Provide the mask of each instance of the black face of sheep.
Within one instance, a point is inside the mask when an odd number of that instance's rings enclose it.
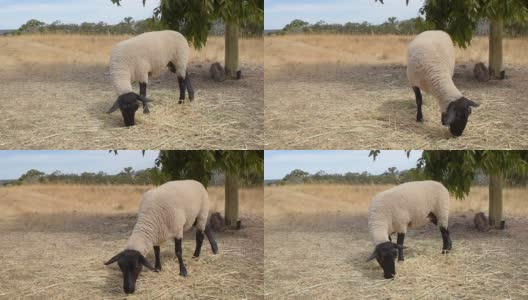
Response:
[[[118,109],[120,109],[124,120],[125,126],[129,127],[135,125],[135,114],[141,104],[142,104],[144,109],[143,112],[146,114],[150,113],[148,103],[153,101],[145,97],[132,92],[120,95],[113,105],[107,112],[109,114],[114,112]]]
[[[463,97],[459,99],[450,103],[448,107],[447,112],[442,113],[442,124],[445,126],[449,126],[450,132],[455,136],[461,136],[467,124],[468,119],[472,111],[471,107],[478,107],[478,104],[466,98]]]
[[[153,271],[158,272],[155,268],[153,268],[150,264],[140,252],[133,250],[125,250],[118,254],[104,264],[107,265],[117,262],[123,274],[123,289],[126,294],[130,294],[135,292],[135,284],[143,266],[144,266]]]
[[[385,242],[377,245],[374,251],[366,261],[369,261],[375,258],[384,271],[384,278],[389,279],[394,278],[396,273],[395,268],[395,260],[398,254],[398,248],[402,247],[394,243],[390,242]]]

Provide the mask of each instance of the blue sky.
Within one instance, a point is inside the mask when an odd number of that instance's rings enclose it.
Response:
[[[137,20],[146,18],[152,16],[152,12],[154,8],[159,2],[158,0],[147,0],[144,8],[141,0],[123,0],[120,7],[115,5],[109,0],[22,0],[0,0],[0,29],[17,29],[26,22],[31,19],[37,19],[46,23],[51,23],[57,20],[67,23],[98,22],[101,21],[111,24],[119,23],[125,17],[130,16]]]
[[[375,161],[368,157],[370,150],[346,151],[326,151],[320,150],[306,151],[302,150],[296,151],[289,151],[277,150],[275,151],[265,151],[265,179],[281,179],[287,174],[296,169],[300,169],[308,172],[312,174],[322,170],[331,173],[361,172],[366,171],[372,174],[381,174],[390,167],[397,167],[398,170],[404,170],[416,167],[417,160],[421,157],[422,151],[412,151],[411,156],[407,158],[406,153],[402,150],[382,151]]]
[[[382,23],[390,17],[396,17],[401,20],[417,17],[419,8],[422,6],[423,0],[411,0],[407,7],[404,0],[386,0],[384,5],[373,0],[269,0],[265,0],[265,29],[281,29],[287,24],[296,19],[301,19],[310,23],[314,23],[323,20],[329,23],[361,22],[366,21],[373,24],[378,24]]]
[[[130,166],[137,170],[153,167],[155,158],[158,156],[158,151],[146,151],[144,158],[141,151],[119,151],[118,156],[105,150],[97,151],[88,150],[82,151],[63,151],[21,150],[19,151],[0,151],[0,180],[5,179],[16,179],[26,172],[31,169],[36,169],[49,174],[54,171],[59,170],[65,173],[71,173],[94,172],[103,171],[109,174],[117,174],[124,168]]]

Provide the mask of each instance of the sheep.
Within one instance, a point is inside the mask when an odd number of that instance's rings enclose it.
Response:
[[[441,183],[433,181],[420,181],[418,182],[410,182],[402,184],[377,194],[371,201],[368,212],[368,224],[369,232],[375,246],[374,252],[367,258],[367,262],[375,258],[384,271],[384,277],[388,279],[393,278],[396,273],[394,260],[398,255],[398,261],[404,261],[403,250],[403,242],[408,228],[415,228],[425,225],[428,220],[434,224],[439,226],[443,241],[442,253],[447,254],[452,248],[452,242],[449,235],[448,225],[449,205],[449,192]],[[397,243],[392,243],[391,234],[397,232]]]
[[[122,272],[124,281],[123,286],[124,292],[128,294],[135,293],[135,284],[143,266],[155,272],[161,271],[160,250],[160,245],[168,239],[175,239],[175,253],[179,263],[179,275],[186,277],[187,271],[182,258],[182,243],[183,233],[192,227],[196,226],[196,245],[194,257],[199,257],[205,233],[210,243],[213,254],[217,254],[218,246],[207,223],[208,211],[208,193],[201,183],[191,180],[171,181],[146,192],[142,197],[136,223],[124,251],[120,252],[105,263],[107,265],[117,262]],[[154,267],[146,260],[145,256],[153,247],[156,261]]]
[[[149,77],[158,77],[166,72],[167,68],[177,75],[180,92],[179,105],[185,101],[185,89],[187,89],[190,101],[194,101],[194,91],[187,72],[187,67],[190,52],[188,43],[184,36],[175,31],[165,30],[167,31],[148,32],[118,43],[112,48],[109,66],[112,83],[118,95],[117,99],[107,113],[112,113],[120,109],[126,126],[135,126],[135,113],[141,103],[143,107],[143,113],[148,115],[150,99],[146,97],[146,90]],[[132,89],[131,82],[139,82],[140,94],[136,94]]]
[[[470,107],[477,107],[480,105],[464,97],[454,84],[452,78],[454,73],[455,61],[455,52],[452,40],[446,32],[440,31],[425,31],[417,36],[408,46],[408,55],[407,78],[415,94],[417,109],[417,113],[416,122],[423,122],[421,90],[433,95],[438,101],[440,108],[442,125],[449,127],[450,132],[455,136],[461,136],[467,124],[468,119],[472,111]]]

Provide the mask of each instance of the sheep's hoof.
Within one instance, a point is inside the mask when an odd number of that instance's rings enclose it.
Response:
[[[442,254],[448,254],[449,252],[449,250],[447,249],[443,249],[442,252]]]
[[[155,267],[156,272],[160,272],[162,269],[160,265],[159,267]]]
[[[184,100],[181,100],[181,98],[178,102],[178,104],[183,104]]]
[[[424,119],[422,118],[417,118],[416,122],[420,123],[424,123]]]
[[[180,270],[180,274],[179,275],[183,277],[187,277],[187,272],[184,268],[184,270]]]
[[[405,260],[402,258],[398,258],[398,262],[402,262]]]

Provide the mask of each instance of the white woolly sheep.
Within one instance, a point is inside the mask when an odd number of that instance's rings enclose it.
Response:
[[[189,45],[184,36],[175,31],[165,30],[167,31],[148,32],[118,43],[112,49],[109,66],[112,83],[118,95],[117,99],[107,113],[111,113],[120,108],[126,126],[135,126],[135,113],[141,103],[143,106],[143,112],[148,115],[149,111],[148,103],[152,100],[146,98],[146,90],[149,77],[158,77],[166,72],[167,68],[177,75],[180,91],[179,104],[183,103],[185,96],[185,89],[187,89],[190,101],[194,100],[194,91],[187,72],[187,66],[189,59]],[[133,92],[131,83],[139,81],[140,95]]]
[[[433,95],[438,101],[442,115],[441,120],[442,124],[449,127],[451,133],[456,136],[462,135],[467,123],[471,111],[471,107],[478,107],[478,104],[464,97],[454,84],[452,78],[454,73],[455,61],[455,52],[452,40],[446,32],[440,31],[425,31],[417,36],[408,46],[408,57],[407,76],[410,84],[415,94],[417,109],[417,122],[423,122],[421,90]]]
[[[404,238],[408,228],[416,228],[424,225],[428,220],[434,224],[439,226],[443,241],[443,253],[447,253],[453,246],[449,235],[448,226],[449,204],[449,192],[441,183],[433,181],[418,181],[405,183],[377,194],[370,203],[368,214],[368,225],[370,235],[375,245],[375,249],[367,261],[375,258],[383,269],[385,279],[393,278],[396,273],[394,261],[397,255],[399,261],[403,261],[403,246]],[[397,244],[392,243],[390,235],[397,232]]]
[[[208,211],[208,193],[201,183],[191,180],[168,182],[154,189],[147,191],[142,197],[138,214],[137,222],[129,239],[125,250],[111,258],[105,265],[117,262],[123,274],[124,281],[123,286],[125,293],[129,294],[135,292],[135,283],[143,266],[155,272],[161,271],[160,250],[160,245],[167,240],[175,239],[175,253],[179,262],[180,276],[187,276],[187,271],[182,258],[182,243],[183,233],[192,227],[196,226],[196,248],[193,257],[199,257],[205,233],[210,243],[213,253],[216,254],[218,250],[217,244],[207,223]],[[155,260],[155,268],[144,258],[151,248],[154,248]]]

